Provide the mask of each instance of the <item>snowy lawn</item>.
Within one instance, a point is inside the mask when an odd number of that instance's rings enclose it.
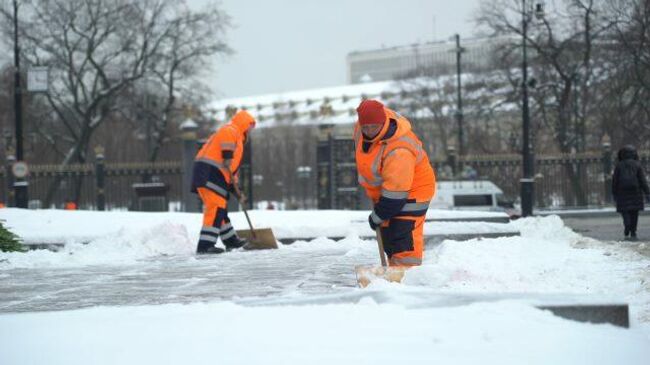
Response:
[[[531,218],[507,224],[522,236],[447,242],[426,248],[424,265],[408,271],[402,285],[377,281],[365,289],[355,288],[354,265],[378,263],[375,240],[362,240],[352,231],[339,243],[323,237],[282,246],[277,251],[237,252],[197,259],[193,253],[200,215],[75,212],[76,226],[67,215],[52,211],[2,210],[0,216],[20,234],[27,233],[44,240],[65,239],[68,244],[59,252],[0,253],[0,354],[0,364],[140,364],[144,363],[167,364],[258,364],[351,363],[385,364],[405,360],[462,364],[544,363],[569,364],[647,364],[650,354],[650,259],[629,249],[625,243],[600,242],[580,236],[564,226],[559,217]],[[580,300],[630,303],[631,329],[580,323],[559,318],[530,305],[536,301],[573,301]],[[326,211],[315,224],[316,213],[306,211],[305,226],[324,236],[332,233],[341,214]],[[296,214],[291,224],[300,233],[301,220]],[[446,230],[468,229],[466,225],[448,224]],[[426,230],[434,230],[439,223],[427,223]],[[84,235],[89,244],[79,243]]]

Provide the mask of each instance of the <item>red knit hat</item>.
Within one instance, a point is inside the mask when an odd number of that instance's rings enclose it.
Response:
[[[384,124],[386,118],[386,114],[384,110],[384,105],[376,100],[363,100],[360,104],[356,110],[358,115],[358,121],[360,125],[375,124]]]

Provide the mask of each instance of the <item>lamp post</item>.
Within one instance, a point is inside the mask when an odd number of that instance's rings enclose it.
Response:
[[[15,125],[16,153],[16,164],[21,164],[26,170],[26,166],[24,163],[23,134],[22,111],[22,95],[20,69],[20,62],[18,38],[18,7],[17,0],[13,0],[13,5],[14,15],[13,19],[14,23],[14,60],[15,64],[14,103]],[[13,184],[16,206],[20,208],[28,208],[28,183],[24,177],[17,177]]]
[[[463,119],[462,99],[461,88],[461,54],[466,50],[460,46],[460,38],[459,33],[455,35],[456,46],[455,51],[456,55],[457,77],[457,109],[455,115],[456,115],[458,132],[458,153],[460,157],[464,156],[464,142]]]
[[[523,136],[522,156],[523,160],[523,176],[520,180],[520,187],[522,216],[526,217],[533,215],[534,197],[534,152],[531,147],[530,138],[530,120],[528,91],[527,54],[527,32],[529,17],[526,5],[526,0],[522,0],[522,85],[522,112],[523,126],[522,130]],[[537,2],[536,7],[535,16],[539,19],[543,17],[543,5]]]

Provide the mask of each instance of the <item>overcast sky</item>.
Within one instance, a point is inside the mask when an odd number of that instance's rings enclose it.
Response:
[[[215,57],[214,70],[206,78],[215,93],[214,98],[246,96],[341,85],[347,83],[346,55],[353,50],[367,50],[449,38],[459,32],[463,38],[475,34],[472,18],[480,0],[255,0],[220,0],[221,7],[231,16],[234,26],[228,33],[228,41],[235,54],[225,59]],[[193,6],[200,7],[211,0],[188,0]],[[11,61],[12,52],[3,52],[0,61]]]
[[[463,38],[474,34],[472,16],[480,0],[322,0],[221,0],[220,5],[232,18],[235,27],[230,30],[228,36],[229,45],[237,52],[227,59],[216,59],[215,71],[208,79],[216,93],[215,97],[235,97],[341,85],[346,83],[346,55],[353,50],[365,50],[448,38],[459,32]],[[189,0],[191,4],[201,5],[208,0]]]

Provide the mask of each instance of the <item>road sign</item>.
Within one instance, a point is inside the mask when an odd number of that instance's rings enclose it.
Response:
[[[28,175],[29,171],[28,166],[25,162],[21,161],[17,161],[19,162],[15,162],[12,166],[12,172],[14,176],[15,177],[20,179],[24,178]]]
[[[28,91],[33,92],[48,92],[49,83],[48,68],[46,67],[33,67],[28,70],[27,75],[27,87]]]

